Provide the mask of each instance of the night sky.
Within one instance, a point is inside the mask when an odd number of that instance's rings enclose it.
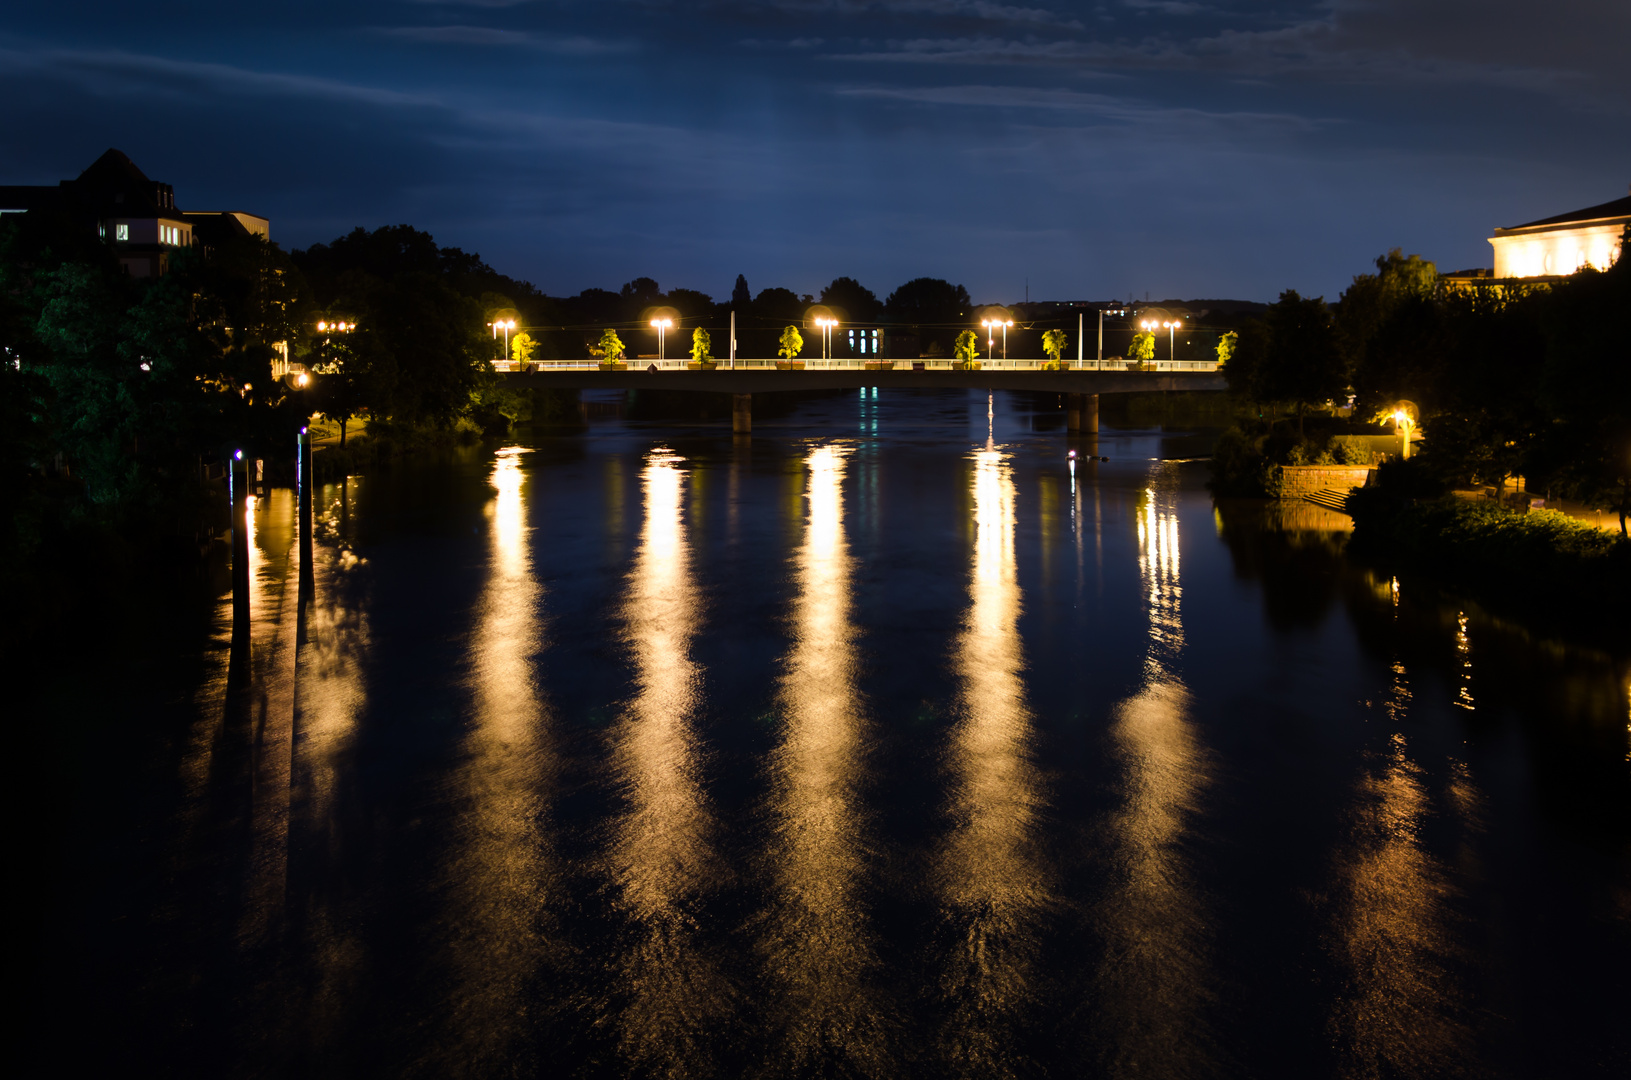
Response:
[[[556,295],[644,276],[725,297],[740,272],[755,291],[774,284],[812,293],[837,275],[853,275],[880,295],[920,274],[960,281],[982,303],[1057,299],[1131,296],[1272,298],[1284,287],[1331,297],[1393,245],[1435,259],[1442,270],[1491,265],[1488,231],[1623,196],[1631,179],[1630,2],[1611,0],[1388,0],[1066,3],[1055,0],[762,0],[758,2],[531,2],[39,3],[8,4],[0,40],[0,183],[50,183],[76,175],[110,145],[127,152],[151,178],[173,183],[183,209],[237,209],[265,215],[284,248],[330,239],[356,226],[410,223]]]

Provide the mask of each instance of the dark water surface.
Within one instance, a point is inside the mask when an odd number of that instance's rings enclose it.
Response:
[[[216,608],[206,640],[156,627],[114,686],[95,677],[36,706],[38,720],[95,732],[61,769],[61,851],[43,922],[47,1071],[196,1076],[1625,1076],[1631,1059],[1630,667],[1625,660],[1543,640],[1344,560],[1345,520],[1313,507],[1214,506],[1193,437],[1109,430],[1093,444],[1067,442],[1058,412],[1016,397],[953,394],[823,398],[738,440],[719,427],[598,422],[588,430],[368,476],[322,489],[313,602],[298,599],[293,494],[276,490],[254,511],[255,649],[242,683],[229,685],[230,605]]]

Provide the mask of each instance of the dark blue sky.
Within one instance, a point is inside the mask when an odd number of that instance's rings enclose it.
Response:
[[[272,218],[274,240],[294,248],[362,226],[409,222],[557,295],[645,276],[725,297],[739,271],[755,290],[777,284],[812,293],[836,275],[853,275],[882,295],[914,275],[964,282],[978,302],[1032,299],[1151,295],[1271,299],[1283,287],[1333,297],[1382,250],[1399,245],[1451,269],[1491,265],[1488,230],[1624,196],[1631,177],[1631,84],[1623,65],[1631,8],[1624,0],[1385,0],[1066,3],[1055,0],[763,0],[756,2],[297,0],[272,5],[31,2],[8,4],[0,38],[0,183],[44,183],[75,175],[110,145],[127,152],[152,178],[173,183],[183,208],[248,210]]]

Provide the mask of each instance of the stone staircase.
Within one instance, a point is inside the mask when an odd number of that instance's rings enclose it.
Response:
[[[1326,488],[1303,495],[1304,500],[1342,513],[1348,513],[1346,504],[1350,489]]]

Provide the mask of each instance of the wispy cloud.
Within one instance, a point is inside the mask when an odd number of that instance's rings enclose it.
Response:
[[[1165,106],[1114,95],[1059,89],[982,85],[961,85],[937,87],[847,87],[836,90],[837,95],[853,98],[868,98],[964,108],[1012,109],[1029,111],[1046,110],[1124,124],[1146,126],[1151,124],[1243,128],[1286,132],[1307,132],[1332,122],[1292,114],[1244,111],[1213,111],[1196,108]]]
[[[33,53],[0,48],[0,70],[72,75],[83,85],[114,91],[138,82],[149,88],[196,92],[202,87],[232,93],[305,97],[386,106],[437,106],[443,101],[434,95],[357,84],[318,76],[259,71],[220,63],[181,60],[115,50],[45,50]]]
[[[525,48],[538,51],[566,55],[603,55],[633,52],[637,45],[631,41],[618,41],[579,36],[554,36],[524,31],[463,24],[431,26],[387,27],[374,28],[373,32],[381,36],[429,44]]]

